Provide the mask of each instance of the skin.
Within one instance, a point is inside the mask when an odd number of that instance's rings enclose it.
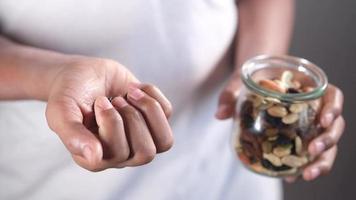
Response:
[[[249,58],[259,54],[287,54],[294,18],[294,0],[242,0],[238,1],[239,13],[239,28],[236,36],[237,46],[235,65],[236,69],[220,95],[216,117],[221,120],[229,119],[233,116],[237,99],[241,85],[240,74],[240,65]],[[344,131],[345,123],[342,113],[343,101],[343,95],[341,90],[330,83],[322,100],[322,107],[320,117],[320,124],[326,131],[313,140],[309,145],[308,150],[310,154],[316,157],[315,161],[307,166],[304,170],[302,176],[304,180],[309,181],[313,180],[322,175],[328,174],[331,170],[335,160],[337,152],[337,144]],[[288,177],[284,180],[288,182],[294,182],[298,177]]]
[[[157,153],[167,151],[173,144],[173,135],[167,119],[171,115],[172,109],[171,104],[158,88],[152,85],[140,83],[125,67],[112,60],[73,55],[67,55],[17,44],[4,38],[0,38],[0,100],[34,99],[47,101],[46,116],[49,127],[56,133],[70,153],[77,164],[90,171],[99,171],[111,168],[120,168],[128,166],[136,166],[145,164],[151,161]],[[111,103],[106,97],[115,97]]]
[[[68,55],[18,44],[0,36],[0,100],[34,99],[47,101],[46,117],[49,126],[59,137],[70,153],[77,164],[90,171],[99,171],[111,168],[117,168],[142,165],[151,161],[157,153],[167,151],[173,144],[172,132],[167,119],[171,115],[172,109],[171,104],[156,86],[141,83],[123,66],[112,60],[74,55]],[[272,54],[283,54],[287,53],[293,22],[293,12],[294,2],[290,0],[239,0],[238,4],[239,8],[239,27],[236,37],[236,58],[235,63],[236,69],[227,85],[221,94],[216,118],[225,119],[231,118],[241,82],[239,78],[239,68],[244,61],[250,57],[263,53]],[[323,109],[320,123],[328,130],[310,144],[310,152],[319,156],[317,160],[306,168],[303,175],[306,180],[311,180],[322,174],[329,172],[336,156],[336,145],[343,131],[344,121],[341,115],[343,100],[341,91],[331,84],[323,100]],[[111,103],[107,97],[114,97]]]

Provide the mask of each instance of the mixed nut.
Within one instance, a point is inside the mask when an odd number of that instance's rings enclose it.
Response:
[[[309,142],[319,134],[321,130],[316,122],[316,117],[319,107],[319,100],[315,100],[306,102],[285,102],[275,98],[261,96],[255,93],[249,92],[246,99],[242,103],[239,113],[239,119],[240,132],[236,144],[236,151],[241,161],[247,166],[254,171],[271,176],[296,175],[306,164],[312,160],[309,156],[307,150]],[[298,81],[293,79],[294,74],[290,71],[284,71],[279,78],[271,80],[265,79],[258,82],[260,86],[267,90],[270,90],[281,93],[298,93],[307,92],[313,89],[311,86],[304,86]]]

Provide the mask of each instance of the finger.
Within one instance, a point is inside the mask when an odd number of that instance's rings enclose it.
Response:
[[[326,131],[326,132],[322,134],[313,140],[312,141],[309,145],[308,150],[309,148],[309,153],[313,156],[317,156],[321,154],[324,151],[332,147],[337,144],[340,138],[344,131],[345,126],[345,122],[343,116],[339,116],[334,122]]]
[[[82,124],[83,118],[81,111],[79,107],[74,100],[70,99],[65,99],[63,100],[50,100],[47,106],[46,112],[46,116],[49,127],[57,134],[65,146],[72,155],[75,161],[82,167],[88,170],[95,171],[95,167],[97,163],[102,159],[103,153],[102,147],[100,141]]]
[[[304,169],[303,174],[303,176],[304,180],[309,181],[313,180],[319,176],[322,175],[328,174],[331,170],[337,154],[337,147],[336,145],[331,148],[323,153],[318,159]]]
[[[218,105],[218,109],[215,115],[217,119],[226,119],[232,117],[234,113],[235,109],[235,107],[241,84],[240,78],[240,74],[237,72],[235,72],[228,83],[227,84],[220,95]]]
[[[329,85],[323,98],[323,102],[324,104],[321,113],[320,118],[320,122],[323,128],[326,128],[331,125],[334,120],[335,119],[340,115],[342,111],[343,101],[343,94],[340,89],[332,85]]]
[[[151,135],[150,136],[149,130],[143,117],[134,107],[130,105],[121,97],[115,97],[112,102],[112,103],[119,112],[124,120],[125,132],[126,132],[128,141],[130,145],[131,151],[130,159],[124,162],[117,165],[117,167],[132,166],[137,166],[145,164],[153,160],[155,156],[156,152],[156,148]]]
[[[157,149],[157,152],[163,152],[169,150],[173,144],[173,135],[170,126],[164,113],[159,103],[154,99],[141,90],[137,88],[132,88],[128,93],[128,101],[139,110],[143,115],[151,133],[152,137]]]
[[[165,96],[158,88],[151,84],[133,84],[132,83],[133,87],[137,87],[139,88],[154,99],[159,102],[167,118],[168,118],[171,116],[172,112],[172,106],[170,102]]]
[[[108,167],[116,166],[116,164],[124,161],[128,159],[130,152],[129,146],[127,142],[124,128],[123,121],[120,115],[106,97],[100,97],[96,99],[94,106],[96,120],[99,128],[99,138],[102,144],[104,152],[103,153],[103,159],[104,159],[103,163]]]

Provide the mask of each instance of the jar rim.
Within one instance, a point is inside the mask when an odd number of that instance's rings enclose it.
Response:
[[[245,62],[242,67],[241,79],[247,87],[249,89],[254,91],[263,96],[266,96],[276,98],[282,101],[290,102],[301,101],[306,101],[316,99],[321,97],[325,92],[328,85],[328,80],[326,75],[323,70],[313,63],[303,58],[296,57],[292,56],[282,55],[259,55],[252,58]],[[299,71],[304,72],[310,75],[316,83],[315,89],[309,92],[297,93],[281,93],[265,89],[255,82],[252,78],[252,73],[264,67],[257,67],[256,69],[256,64],[266,62],[272,60],[279,61],[292,66]],[[255,68],[251,67],[254,66]]]

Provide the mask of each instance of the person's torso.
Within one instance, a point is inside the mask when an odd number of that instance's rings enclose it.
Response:
[[[274,199],[279,198],[278,182],[248,173],[237,163],[229,145],[231,122],[219,122],[214,119],[218,92],[223,77],[209,82],[217,85],[206,85],[218,66],[220,71],[229,67],[231,57],[228,53],[234,38],[237,24],[237,10],[234,0],[151,0],[109,1],[89,0],[85,1],[55,0],[44,1],[36,0],[0,0],[0,23],[1,33],[27,45],[73,54],[111,58],[126,66],[143,82],[150,82],[159,86],[173,103],[176,113],[173,117],[172,126],[175,136],[175,144],[172,150],[159,156],[151,163],[146,166],[116,170],[115,169],[93,174],[76,166],[57,137],[47,127],[44,116],[45,104],[36,102],[0,102],[0,188],[9,188],[0,192],[0,199],[163,199],[205,199],[256,198],[260,199],[264,196]]]

